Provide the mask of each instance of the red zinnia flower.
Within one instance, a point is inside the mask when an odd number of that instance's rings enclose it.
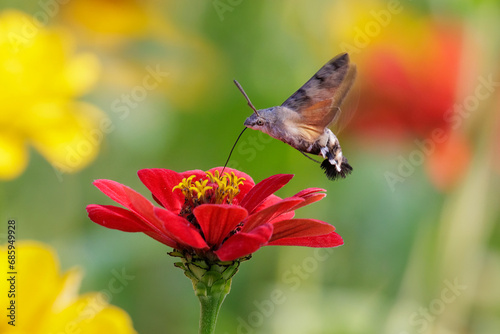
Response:
[[[308,188],[288,198],[282,199],[272,194],[285,185],[294,176],[287,174],[274,175],[255,185],[251,177],[234,169],[226,168],[227,172],[220,176],[220,168],[214,168],[207,172],[196,170],[179,173],[166,169],[143,169],[138,172],[139,177],[153,195],[154,200],[163,207],[157,207],[143,196],[126,186],[112,180],[95,180],[94,185],[116,202],[123,205],[126,209],[110,205],[102,205],[90,204],[87,208],[90,219],[103,226],[127,232],[143,232],[158,241],[177,250],[197,255],[210,260],[232,261],[253,253],[261,247],[269,245],[289,245],[315,247],[335,247],[343,244],[342,238],[334,232],[335,228],[331,225],[315,219],[293,219],[294,210],[318,201],[327,195],[319,188]]]
[[[207,172],[196,170],[180,173],[165,169],[143,169],[137,173],[141,180],[152,193],[154,199],[161,207],[156,206],[140,194],[126,186],[111,180],[97,180],[93,183],[105,194],[126,208],[107,205],[88,205],[87,210],[91,220],[106,227],[128,232],[143,232],[156,240],[185,254],[191,254],[213,261],[232,261],[248,255],[267,245],[290,245],[314,247],[334,247],[344,244],[342,239],[335,231],[333,226],[322,221],[311,219],[293,219],[294,210],[320,200],[327,195],[319,188],[308,188],[288,198],[282,199],[272,194],[289,182],[293,175],[285,174],[274,175],[255,185],[251,177],[237,170],[226,168],[227,172],[220,176],[222,168],[214,168]]]

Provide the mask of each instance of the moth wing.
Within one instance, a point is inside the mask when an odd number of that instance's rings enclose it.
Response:
[[[315,133],[319,136],[329,124],[333,122],[340,110],[340,105],[349,91],[354,81],[356,74],[356,66],[349,63],[349,57],[347,53],[343,53],[333,58],[327,63],[311,78],[298,90],[287,99],[282,105],[296,112],[301,115],[301,126],[312,135]]]
[[[331,108],[332,100],[323,100],[302,110],[300,114],[302,115],[300,122],[296,123],[296,126],[301,129],[302,135],[309,141],[314,141],[323,133],[326,126],[331,122],[332,122],[336,115],[336,112]]]
[[[330,123],[329,128],[336,134],[341,133],[344,128],[348,125],[353,118],[357,110],[359,104],[360,96],[360,87],[355,82],[348,94],[340,106],[341,110],[336,113],[334,120]]]

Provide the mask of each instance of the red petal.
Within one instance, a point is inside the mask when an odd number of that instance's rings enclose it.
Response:
[[[269,196],[281,188],[290,181],[294,176],[290,174],[278,174],[269,177],[260,182],[248,192],[241,202],[241,206],[245,207],[249,213],[253,213],[253,210],[260,204]]]
[[[182,245],[179,244],[164,234],[155,232],[151,230],[150,230],[146,232],[143,232],[148,236],[158,241],[159,242],[164,244],[175,249],[182,249]]]
[[[201,249],[208,247],[205,241],[200,234],[198,230],[194,227],[185,219],[177,215],[166,209],[155,207],[154,212],[159,219],[163,222],[163,229],[170,237],[181,245],[186,245],[190,247]]]
[[[195,175],[195,178],[192,180],[195,181],[201,179],[208,179],[208,178],[205,172],[197,169],[198,170],[191,170],[179,173],[182,177],[183,178],[187,178],[193,175]]]
[[[151,192],[157,202],[167,209],[177,213],[179,212],[184,201],[184,197],[181,192],[172,192],[172,189],[182,181],[183,177],[182,175],[174,171],[165,169],[156,168],[154,169],[143,169],[138,171],[138,175],[141,181]]]
[[[326,194],[325,193],[321,193],[317,194],[311,194],[300,198],[304,198],[306,200],[295,207],[294,206],[293,210],[296,210],[300,208],[308,205],[318,201],[326,197]]]
[[[276,223],[283,220],[289,220],[295,217],[295,211],[289,211],[285,213],[284,213],[277,217],[272,219],[270,222],[272,224]]]
[[[253,211],[253,212],[257,212],[267,207],[277,203],[281,201],[282,199],[282,198],[273,194],[269,196],[256,207]]]
[[[150,229],[136,214],[128,210],[119,207],[108,205],[97,205],[93,204],[86,207],[89,218],[94,222],[107,228],[119,230],[126,232],[143,232]]]
[[[271,195],[267,198],[256,208],[255,208],[253,212],[256,213],[264,209],[281,201],[283,200],[279,197],[273,194],[274,195]],[[287,211],[289,212],[283,213],[277,217],[272,219],[270,223],[276,222],[274,221],[286,220],[294,218],[296,212],[292,211]]]
[[[306,237],[324,235],[334,231],[335,227],[325,222],[313,219],[293,219],[287,220],[280,221],[274,224],[274,231],[271,240],[272,241],[285,238]]]
[[[300,208],[308,205],[318,201],[327,196],[323,193],[318,194],[314,192],[323,191],[327,191],[320,188],[308,188],[298,193],[290,198],[295,198],[299,197],[305,200],[296,206],[292,208],[293,211],[286,212],[275,218],[273,218],[272,223],[283,220],[288,220],[293,218],[295,214],[294,211]],[[275,195],[271,195],[263,201],[253,212],[259,212],[265,208],[277,203],[283,199]]]
[[[96,223],[108,228],[115,229],[127,232],[143,232],[164,244],[173,248],[179,248],[177,243],[166,235],[157,232],[152,228],[148,222],[145,222],[134,213],[125,209],[119,207],[103,205],[88,205],[87,209],[90,219]]]
[[[239,233],[232,236],[225,242],[219,250],[215,251],[215,253],[221,261],[231,261],[253,253],[263,246],[266,245],[273,232],[273,228],[271,224],[264,224],[248,233]]]
[[[321,188],[307,188],[294,195],[294,197],[302,197],[304,198],[311,194],[318,192],[326,192],[326,190]]]
[[[152,228],[159,232],[161,228],[161,224],[154,214],[153,209],[154,208],[153,204],[140,194],[128,187],[112,180],[97,180],[92,183],[105,194],[118,203],[124,206],[134,212],[146,223]]]
[[[246,218],[248,214],[245,209],[237,206],[209,204],[205,204],[196,207],[193,212],[204,234],[206,242],[210,245],[220,245],[224,239],[228,236],[230,232],[234,230],[238,224]]]
[[[269,222],[273,219],[286,212],[287,212],[304,201],[304,200],[300,198],[296,198],[292,197],[283,200],[251,215],[248,218],[244,223],[242,231],[244,232],[248,232],[259,226]]]
[[[268,245],[278,245],[299,246],[314,247],[318,248],[335,247],[342,245],[343,241],[341,236],[335,232],[331,232],[331,233],[324,235],[309,237],[285,238],[273,241],[268,243]]]

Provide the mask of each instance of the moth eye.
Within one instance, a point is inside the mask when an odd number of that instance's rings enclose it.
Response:
[[[261,126],[265,123],[263,121],[259,119],[257,122],[257,125]]]

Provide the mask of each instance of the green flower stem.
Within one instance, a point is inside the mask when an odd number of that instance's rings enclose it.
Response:
[[[211,334],[215,333],[216,321],[222,304],[225,298],[230,291],[232,277],[235,275],[241,262],[248,260],[251,256],[244,257],[237,260],[224,262],[213,259],[204,258],[185,252],[175,251],[168,254],[180,258],[182,262],[175,263],[175,266],[184,270],[184,273],[192,282],[195,294],[199,299],[201,312],[199,326],[199,334]]]
[[[223,292],[219,293],[208,294],[205,296],[198,296],[200,303],[200,309],[201,307],[200,315],[199,330],[199,334],[211,334],[215,333],[216,321],[222,304],[227,294]],[[229,292],[231,281],[229,279],[227,292]]]

